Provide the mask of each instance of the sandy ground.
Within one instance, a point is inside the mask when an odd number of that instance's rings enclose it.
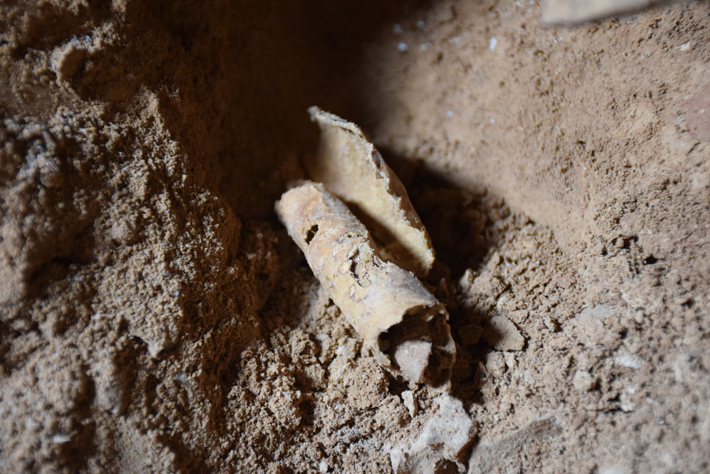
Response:
[[[97,2],[49,0],[28,4],[0,3],[0,472],[392,472],[389,452],[415,439],[438,408],[426,386],[411,390],[402,379],[381,369],[322,289],[272,211],[288,180],[301,175],[299,160],[315,150],[319,133],[305,110],[315,104],[361,124],[402,179],[435,244],[440,259],[427,282],[448,306],[458,352],[451,391],[477,425],[477,436],[460,458],[438,465],[439,472],[697,473],[710,471],[710,160],[710,88],[710,4],[679,5],[577,28],[542,28],[537,1],[340,2],[150,2],[143,0]]]

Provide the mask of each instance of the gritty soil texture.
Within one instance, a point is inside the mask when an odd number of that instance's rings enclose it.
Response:
[[[413,440],[436,409],[435,394],[382,369],[321,287],[274,214],[273,205],[290,179],[303,176],[298,162],[317,147],[318,129],[308,119],[307,106],[316,105],[360,124],[404,182],[440,257],[426,283],[447,306],[458,353],[451,389],[477,424],[478,434],[464,458],[441,467],[446,472],[700,473],[710,470],[710,90],[710,3],[681,5],[576,28],[543,28],[537,1],[340,2],[96,1],[0,2],[0,472],[149,472],[392,473],[389,451]]]

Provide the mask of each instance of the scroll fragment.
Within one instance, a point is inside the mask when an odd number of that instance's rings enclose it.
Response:
[[[310,178],[325,185],[327,189],[345,202],[350,208],[370,229],[384,256],[398,265],[421,276],[426,276],[431,268],[435,259],[430,237],[412,205],[401,181],[387,165],[378,151],[355,124],[312,106],[309,110],[313,121],[321,127],[321,139],[317,155],[308,158],[305,163]]]
[[[304,182],[298,186],[286,192],[276,204],[276,212],[292,238],[303,252],[316,277],[326,287],[346,318],[373,352],[380,364],[400,371],[410,382],[427,383],[435,387],[448,383],[455,357],[455,345],[450,334],[447,311],[413,274],[381,258],[368,231],[343,202],[334,196],[320,183]]]

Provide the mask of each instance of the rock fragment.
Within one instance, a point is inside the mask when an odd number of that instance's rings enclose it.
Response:
[[[631,14],[657,5],[677,3],[677,0],[556,0],[548,0],[542,16],[542,23],[549,25],[574,25],[590,21],[596,21],[618,16]]]
[[[485,365],[486,371],[494,377],[499,378],[503,376],[506,370],[505,354],[501,352],[492,352],[487,355]]]
[[[490,321],[483,335],[488,343],[497,350],[502,351],[519,351],[523,349],[525,343],[525,339],[512,321],[503,316],[494,316]]]
[[[555,418],[548,416],[533,421],[503,438],[476,446],[469,462],[468,474],[481,474],[493,472],[520,472],[521,458],[525,456],[527,452],[548,452],[551,448],[551,441],[562,433],[562,428]]]
[[[409,413],[412,418],[417,415],[418,411],[418,405],[417,401],[414,396],[414,392],[411,390],[404,390],[401,394],[404,406],[406,407]]]
[[[436,397],[435,402],[438,406],[438,410],[425,424],[420,434],[411,445],[405,446],[400,445],[389,452],[393,469],[396,474],[437,474],[445,471],[446,467],[456,464],[462,461],[477,432],[477,426],[464,409],[461,401],[454,398],[447,393]]]
[[[597,383],[597,379],[590,374],[588,371],[577,370],[573,378],[573,385],[576,390],[581,393],[587,392],[593,390]]]

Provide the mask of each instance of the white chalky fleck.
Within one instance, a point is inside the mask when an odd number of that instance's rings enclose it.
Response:
[[[490,39],[490,41],[489,46],[490,50],[494,50],[497,44],[497,39],[494,37]]]
[[[69,442],[73,439],[71,435],[63,434],[54,434],[52,438],[52,443],[55,444],[64,444]]]
[[[625,354],[615,357],[614,362],[628,368],[639,369],[643,366],[643,361],[639,357]]]

